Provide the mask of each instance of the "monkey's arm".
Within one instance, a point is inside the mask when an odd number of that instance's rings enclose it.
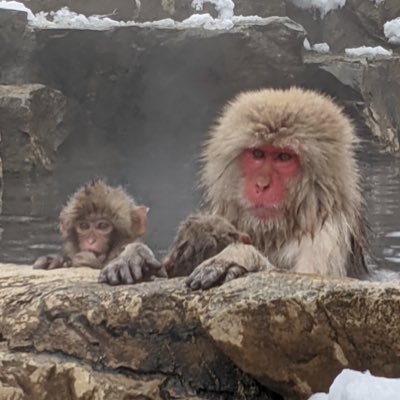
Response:
[[[33,269],[42,269],[49,270],[59,268],[68,268],[72,266],[72,262],[71,258],[66,256],[55,254],[50,254],[52,255],[42,256],[37,259],[33,265]]]
[[[147,280],[152,276],[161,277],[167,277],[165,270],[161,263],[156,259],[151,249],[143,243],[136,242],[128,244],[118,257],[109,262],[100,273],[99,278],[99,283],[107,283],[111,285],[130,284],[141,282]]]
[[[238,242],[250,243],[250,238],[236,229],[228,220],[221,216],[202,213],[195,213],[188,216],[179,227],[173,243],[164,261],[169,277],[184,276],[188,276],[193,270],[197,266],[207,259],[211,258],[219,253],[230,244]]]
[[[207,289],[214,286],[220,285],[250,272],[255,272],[263,270],[270,271],[277,269],[253,246],[248,244],[238,243],[228,245],[222,252],[198,265],[186,280],[186,284],[193,290],[202,289]]]

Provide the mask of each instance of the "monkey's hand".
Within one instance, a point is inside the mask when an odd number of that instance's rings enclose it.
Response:
[[[44,256],[38,258],[33,265],[33,269],[42,269],[49,270],[59,268],[67,268],[71,267],[72,263],[71,258],[65,256],[54,254],[50,255]]]
[[[203,289],[207,289],[211,287],[220,285],[224,283],[237,278],[249,272],[255,272],[263,270],[271,271],[275,269],[270,263],[267,258],[260,253],[254,246],[240,243],[234,243],[225,248],[221,253],[203,262],[187,277],[186,282],[187,286],[194,290]]]
[[[142,243],[138,242],[139,243],[132,243],[127,245],[122,253],[116,258],[107,264],[100,273],[99,278],[99,283],[107,283],[111,285],[130,284],[137,283],[148,280],[152,277],[167,277],[166,271],[161,263],[157,260],[149,247]]]
[[[164,260],[164,264],[168,272],[168,277],[185,276],[190,274],[194,268],[204,261],[216,255],[229,245],[241,241],[247,243],[251,242],[249,236],[240,232],[227,220],[223,217],[216,215],[197,213],[189,216],[180,226],[173,243],[167,255]]]

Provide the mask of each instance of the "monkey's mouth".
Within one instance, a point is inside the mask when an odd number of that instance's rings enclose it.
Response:
[[[100,262],[104,262],[106,258],[106,254],[101,252],[98,252],[93,250],[89,250]]]
[[[257,205],[252,205],[248,207],[247,206],[247,210],[252,216],[262,220],[268,220],[278,218],[283,215],[282,214],[282,209],[279,204],[273,204],[269,205],[261,204],[255,204]]]

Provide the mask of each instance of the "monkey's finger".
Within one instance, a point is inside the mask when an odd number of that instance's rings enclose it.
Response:
[[[154,271],[153,270],[153,274],[157,277],[164,278],[168,278],[168,275],[166,270],[164,266],[161,266],[160,268]]]
[[[230,266],[228,271],[226,274],[224,280],[223,278],[223,283],[225,283],[237,278],[243,275],[247,272],[246,269],[239,265],[235,265]]]
[[[142,266],[139,265],[135,263],[129,265],[131,273],[135,282],[139,282],[142,281],[143,277]]]
[[[193,290],[197,290],[201,289],[202,285],[201,284],[201,280],[198,278],[194,278],[192,279],[186,279],[186,284],[189,288]]]
[[[209,269],[205,270],[201,278],[201,287],[204,289],[208,289],[220,283],[221,280],[225,274],[226,270],[221,268],[213,268],[215,269],[207,268]]]
[[[114,265],[110,268],[108,268],[102,271],[102,274],[104,271],[104,278],[103,276],[101,282],[107,283],[111,285],[117,285],[121,282],[120,278],[118,265]],[[99,276],[99,280],[100,282],[100,278]]]
[[[48,257],[46,256],[42,256],[38,258],[33,265],[33,269],[47,269],[48,265]]]
[[[193,283],[200,280],[200,277],[201,271],[199,267],[196,267],[192,272],[186,279],[185,281],[186,285],[192,289],[196,290],[200,288],[201,287],[197,287],[197,283]],[[192,283],[194,287],[192,287]]]
[[[57,256],[52,259],[51,259],[47,269],[49,270],[56,269],[62,267],[62,261],[60,257]]]
[[[127,284],[133,284],[134,282],[134,278],[132,275],[130,268],[128,264],[125,264],[120,266],[119,271],[120,279],[120,283]]]

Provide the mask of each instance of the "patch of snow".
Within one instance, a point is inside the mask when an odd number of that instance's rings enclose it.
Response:
[[[308,51],[314,51],[316,52],[325,54],[330,52],[330,48],[328,44],[324,42],[322,43],[316,43],[312,45],[310,43],[308,39],[306,38],[303,43],[303,47]]]
[[[350,57],[366,57],[370,58],[381,57],[391,57],[393,53],[392,49],[387,50],[381,46],[374,47],[360,46],[362,47],[354,48],[346,48],[345,50],[345,54]]]
[[[367,371],[363,373],[361,372],[348,369],[344,369],[335,379],[329,390],[328,394],[319,393],[311,396],[308,400],[393,400],[398,400],[400,391],[400,379],[392,379],[381,377],[377,377],[372,375]]]
[[[28,20],[32,20],[34,17],[34,15],[30,9],[26,7],[23,3],[15,1],[0,1],[0,9],[7,9],[12,10],[23,11],[27,13],[28,15]]]
[[[384,25],[384,34],[390,43],[395,44],[400,44],[400,17],[397,18],[389,21],[387,21]]]
[[[329,11],[340,8],[344,6],[347,0],[290,0],[293,4],[300,8],[305,9],[315,10],[319,10],[322,19]]]
[[[191,5],[195,10],[200,11],[202,10],[205,3],[215,4],[215,8],[218,13],[218,18],[216,19],[232,19],[232,18],[234,14],[234,2],[231,0],[193,0]]]
[[[375,3],[376,7],[377,6],[384,2],[386,0],[370,0]]]

